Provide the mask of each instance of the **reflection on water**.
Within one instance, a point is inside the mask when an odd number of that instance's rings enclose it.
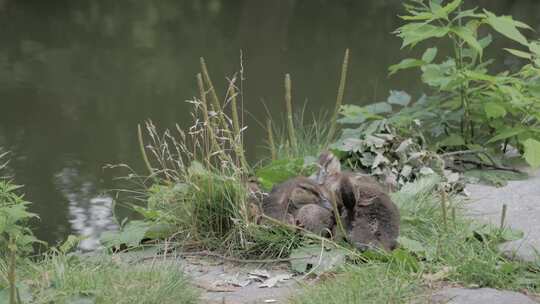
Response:
[[[113,218],[113,214],[112,210],[113,204],[113,200],[110,196],[104,195],[100,195],[96,196],[96,189],[94,184],[88,181],[81,179],[79,172],[76,167],[67,167],[62,169],[59,173],[55,174],[56,186],[65,197],[68,202],[69,220],[73,233],[85,237],[78,246],[83,250],[91,250],[99,247],[99,238],[102,232],[118,228]]]
[[[199,56],[205,56],[217,87],[224,88],[226,75],[230,75],[239,69],[239,49],[243,54],[246,80],[243,95],[244,107],[249,113],[245,140],[250,160],[264,158],[263,140],[265,131],[257,123],[267,118],[262,101],[274,117],[279,117],[284,108],[282,86],[284,73],[291,72],[293,83],[293,101],[298,108],[307,99],[310,112],[332,109],[343,50],[348,47],[352,49],[350,74],[344,102],[362,104],[383,100],[391,89],[404,89],[416,96],[421,93],[415,73],[388,78],[387,67],[410,55],[410,50],[400,50],[400,40],[389,34],[402,23],[396,16],[402,12],[400,0],[225,0],[162,0],[128,1],[92,0],[77,1],[63,0],[0,0],[0,145],[13,151],[12,167],[18,183],[26,185],[27,199],[33,202],[32,209],[42,218],[35,228],[38,238],[54,243],[73,233],[91,236],[82,246],[92,248],[100,231],[115,227],[111,217],[111,198],[99,195],[105,190],[117,187],[111,178],[114,173],[102,170],[103,165],[109,163],[127,163],[139,171],[143,166],[137,149],[136,124],[150,117],[159,126],[190,125],[190,115],[185,101],[198,93],[195,84]],[[511,14],[540,31],[540,0],[469,0],[468,4],[486,7],[498,13]],[[495,49],[509,46],[503,40],[495,39]],[[515,65],[509,58],[504,64]]]

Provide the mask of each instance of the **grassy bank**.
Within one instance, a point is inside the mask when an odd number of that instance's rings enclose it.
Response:
[[[138,265],[130,265],[114,259],[109,255],[89,257],[80,257],[61,254],[57,253],[48,255],[36,262],[25,261],[18,265],[18,273],[19,277],[18,290],[21,303],[144,303],[179,303],[183,304],[198,303],[198,293],[189,283],[187,278],[176,264],[162,263]],[[0,296],[0,303],[9,303],[4,288]],[[0,286],[4,286],[6,279],[2,278]],[[6,265],[2,262],[0,266],[5,270]]]

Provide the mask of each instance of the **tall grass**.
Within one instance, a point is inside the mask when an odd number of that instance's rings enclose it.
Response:
[[[346,83],[349,61],[349,48],[345,52],[341,69],[341,74],[338,86],[335,106],[333,110],[323,112],[318,115],[314,115],[308,119],[306,117],[306,103],[299,109],[295,109],[292,99],[292,82],[290,74],[286,74],[284,82],[285,94],[285,104],[286,116],[283,122],[276,125],[271,123],[273,119],[269,118],[266,126],[268,135],[267,143],[272,156],[272,160],[290,158],[303,158],[307,156],[317,156],[321,151],[326,149],[335,139],[338,129],[337,121],[339,112],[343,101]],[[285,126],[287,127],[281,128],[277,126]]]
[[[145,183],[149,185],[146,209],[141,213],[152,221],[158,223],[165,223],[174,226],[176,239],[182,241],[182,246],[212,249],[248,256],[275,257],[286,255],[290,250],[300,245],[303,239],[284,227],[270,229],[256,224],[260,209],[253,205],[253,198],[249,196],[247,184],[253,170],[246,160],[243,133],[246,129],[240,117],[244,115],[238,101],[242,101],[242,76],[230,78],[222,98],[213,83],[206,61],[201,57],[201,71],[196,77],[200,95],[188,102],[192,105],[193,125],[184,131],[177,125],[175,130],[159,131],[151,121],[146,122],[144,129],[140,127],[138,135],[142,157],[149,173]],[[294,108],[292,97],[292,77],[288,73],[284,80],[286,117],[283,130],[270,119],[266,122],[272,159],[286,159],[318,155],[332,139],[326,115],[322,115],[311,122],[305,122],[305,107],[298,112]],[[348,60],[348,50],[344,59],[334,118],[342,101]]]

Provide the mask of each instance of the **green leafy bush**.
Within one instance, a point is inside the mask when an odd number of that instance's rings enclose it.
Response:
[[[478,150],[482,152],[478,156],[483,163],[493,163],[493,159],[488,158],[485,153],[495,155],[505,151],[511,146],[516,148],[531,166],[540,166],[540,42],[528,41],[520,31],[531,27],[507,16],[497,16],[486,10],[480,12],[476,9],[463,10],[463,1],[413,0],[405,5],[408,15],[400,17],[407,22],[394,33],[403,40],[402,48],[412,48],[426,41],[438,44],[440,39],[452,46],[452,55],[448,57],[441,55],[437,47],[427,46],[420,58],[407,58],[388,68],[391,75],[405,69],[418,69],[421,73],[421,80],[429,89],[429,96],[424,95],[414,102],[406,92],[392,90],[387,100],[363,107],[348,105],[342,106],[340,123],[350,125],[360,125],[360,129],[370,131],[375,128],[374,120],[392,126],[401,136],[419,139],[426,149],[437,151]],[[519,46],[521,50],[506,48],[508,52],[526,61],[518,72],[503,71],[496,74],[491,66],[494,61],[486,59],[488,50],[493,38],[486,30],[495,31]],[[341,140],[349,135],[353,138],[359,138],[346,129]]]
[[[453,50],[452,56],[445,58],[439,55],[437,47],[430,47],[425,50],[421,58],[407,58],[389,68],[391,75],[403,69],[418,68],[422,74],[422,81],[432,89],[433,96],[425,100],[425,104],[419,104],[435,113],[432,118],[446,118],[441,120],[428,119],[419,121],[424,129],[433,130],[433,140],[450,148],[464,147],[472,149],[482,146],[489,146],[495,151],[500,151],[500,143],[504,150],[511,144],[518,147],[526,161],[532,166],[540,166],[540,61],[540,43],[536,41],[528,41],[520,31],[532,29],[527,25],[508,16],[498,16],[486,10],[471,9],[463,10],[463,0],[455,0],[450,2],[437,0],[413,0],[405,5],[408,15],[400,17],[407,23],[394,32],[403,40],[402,47],[414,47],[424,41],[435,39],[445,39],[451,43]],[[495,74],[489,67],[494,61],[486,59],[487,50],[493,39],[491,34],[483,34],[487,30],[492,30],[505,37],[518,46],[520,50],[505,48],[509,53],[527,61],[518,72],[503,71]]]
[[[9,295],[5,296],[6,302],[9,299],[10,304],[20,303],[18,292],[16,273],[17,261],[18,257],[33,251],[32,245],[38,241],[28,226],[28,220],[38,215],[28,212],[27,208],[30,203],[24,200],[17,192],[21,187],[13,184],[9,181],[4,179],[0,179],[0,259],[7,261],[6,274],[5,281],[0,279],[0,287],[6,291],[9,290]],[[4,296],[0,294],[0,299]]]

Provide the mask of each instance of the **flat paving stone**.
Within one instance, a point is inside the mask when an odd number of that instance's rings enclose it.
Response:
[[[458,288],[446,288],[436,293],[432,298],[432,303],[435,304],[510,304],[538,304],[538,303],[525,295],[520,293],[509,291],[501,291],[489,288],[474,289]]]
[[[467,213],[471,216],[499,226],[503,204],[507,204],[506,226],[524,232],[524,238],[520,240],[508,242],[501,245],[501,249],[509,255],[525,261],[537,261],[540,257],[539,253],[540,247],[540,170],[528,172],[531,177],[527,180],[515,181],[509,181],[506,186],[498,188],[491,186],[475,184],[469,184],[466,188],[470,195],[470,202],[467,206]]]

